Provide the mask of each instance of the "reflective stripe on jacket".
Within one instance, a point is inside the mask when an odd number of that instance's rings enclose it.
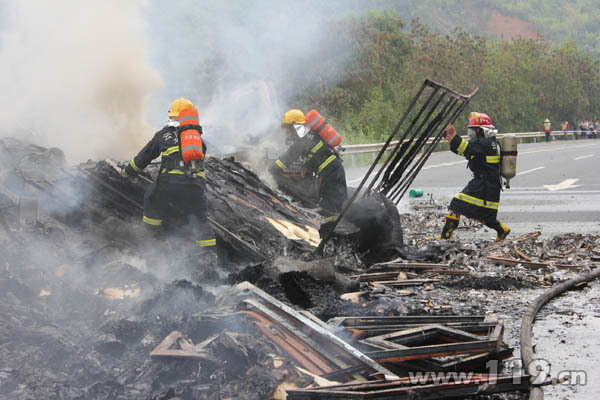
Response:
[[[308,171],[321,175],[327,173],[332,169],[342,165],[342,161],[329,146],[323,142],[319,135],[312,132],[302,138],[298,138],[275,162],[277,169],[284,171],[297,160],[302,158],[305,162],[305,166]]]
[[[153,137],[131,161],[125,169],[128,175],[134,175],[140,172],[156,158],[162,156],[161,161],[160,173],[161,179],[166,179],[174,183],[189,183],[197,180],[185,174],[185,166],[180,153],[179,142],[177,127],[167,125],[157,132]],[[207,179],[203,171],[203,165],[201,161],[196,175],[205,179]],[[203,142],[203,151],[206,155],[206,146]],[[164,171],[168,174],[163,175]]]

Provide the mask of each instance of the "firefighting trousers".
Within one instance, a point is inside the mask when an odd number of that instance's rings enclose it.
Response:
[[[175,239],[181,239],[189,244],[193,243],[198,247],[216,252],[216,239],[212,228],[207,219],[207,205],[204,182],[189,184],[178,184],[164,182],[154,183],[146,190],[144,197],[144,209],[143,222],[152,228]]]
[[[320,191],[320,198],[319,205],[327,215],[327,217],[336,217],[341,212],[344,202],[348,199],[345,171],[341,163],[334,168],[321,176]]]
[[[473,178],[461,192],[455,195],[450,204],[449,209],[459,215],[485,222],[491,222],[496,220],[499,204],[501,187],[497,178],[488,179],[482,178]]]

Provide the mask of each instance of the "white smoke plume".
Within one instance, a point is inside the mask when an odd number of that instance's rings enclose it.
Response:
[[[69,162],[108,157],[125,160],[131,158],[164,122],[169,105],[175,98],[186,97],[198,105],[207,142],[226,151],[248,138],[278,129],[280,118],[287,109],[300,107],[289,100],[315,82],[330,87],[342,76],[341,72],[351,58],[351,44],[347,38],[334,36],[328,28],[332,22],[359,8],[355,0],[261,0],[250,2],[243,0],[181,0],[173,3],[156,0],[109,0],[85,2],[75,0],[29,1],[0,0],[0,136],[15,136],[43,146],[59,147],[64,150]]]
[[[224,150],[242,143],[247,139],[278,129],[282,115],[288,108],[301,108],[289,100],[315,82],[334,85],[350,58],[351,43],[348,38],[332,36],[330,28],[332,21],[348,14],[350,1],[333,0],[328,2],[313,0],[261,0],[250,2],[242,0],[179,0],[176,6],[167,6],[159,0],[151,0],[147,15],[151,34],[153,61],[167,83],[151,100],[152,109],[157,111],[150,118],[156,123],[162,121],[169,102],[178,97],[187,97],[198,105],[206,140]]]
[[[151,91],[161,86],[161,79],[157,71],[152,68],[148,60],[144,18],[141,13],[146,1],[134,0],[123,1],[115,0],[91,1],[63,0],[41,1],[18,1],[2,0],[0,4],[0,11],[3,16],[0,25],[0,136],[15,136],[43,146],[59,147],[64,150],[69,161],[80,161],[90,158],[117,157],[127,158],[146,142],[152,129],[145,121],[145,102]]]

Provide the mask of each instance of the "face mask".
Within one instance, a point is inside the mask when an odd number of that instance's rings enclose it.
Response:
[[[498,131],[496,129],[492,129],[484,127],[483,126],[484,137],[490,139],[488,138],[492,138],[496,137]]]
[[[179,125],[179,121],[175,119],[169,118],[166,124],[167,126],[172,127],[178,127]]]
[[[302,138],[307,135],[310,130],[309,128],[302,124],[294,124],[293,127],[296,133],[299,138]]]

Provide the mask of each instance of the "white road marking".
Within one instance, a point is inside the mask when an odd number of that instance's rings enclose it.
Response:
[[[531,154],[545,152],[558,150],[567,149],[577,148],[582,147],[586,147],[588,148],[593,146],[597,146],[599,144],[583,144],[581,145],[568,146],[558,147],[552,147],[544,149],[539,150],[521,151],[520,150],[519,155],[526,154]]]
[[[551,191],[563,190],[565,189],[577,187],[581,186],[579,185],[575,185],[573,184],[580,180],[578,179],[568,179],[556,185],[544,185],[545,188]]]
[[[425,166],[421,169],[424,170],[445,166],[449,166],[454,165],[463,164],[467,162],[467,160],[462,160],[454,162],[449,162],[438,164],[431,165]]]
[[[363,177],[355,179],[352,180],[350,180],[346,183],[357,183],[361,181],[362,181]]]
[[[595,154],[591,154],[589,155],[583,156],[575,158],[574,160],[579,160],[591,157],[595,156],[593,155]]]
[[[525,174],[539,170],[546,168],[542,166],[543,167],[539,167],[528,170],[521,172],[517,173],[516,176],[520,176]]]
[[[549,193],[541,187],[512,187],[512,185],[510,190],[505,190],[501,196],[515,196],[524,195],[528,196],[533,195],[541,195],[548,196],[552,195],[565,196],[570,196],[576,194],[580,194],[595,195],[600,194],[600,190],[573,190],[568,192],[558,193]],[[425,187],[424,190],[428,190]]]

